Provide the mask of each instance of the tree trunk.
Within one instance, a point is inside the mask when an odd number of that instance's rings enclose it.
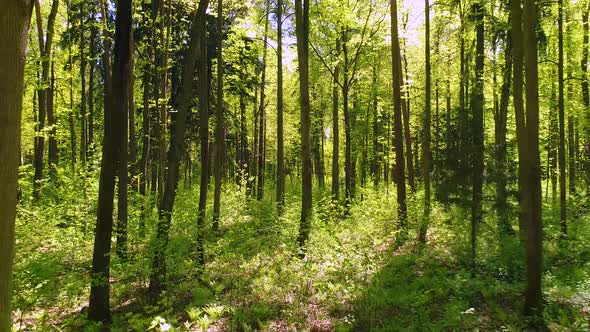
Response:
[[[90,153],[92,153],[94,144],[94,120],[95,116],[94,101],[94,76],[96,65],[96,27],[94,23],[94,17],[92,17],[91,20],[89,47],[89,56],[90,64],[89,62],[88,103],[88,131],[87,136],[88,146],[90,149]]]
[[[348,43],[347,29],[343,28],[341,36],[342,40],[343,66],[343,83],[342,87],[344,120],[345,138],[345,199],[346,211],[348,212],[353,199],[353,170],[352,157],[351,116],[349,108],[349,94],[350,90],[349,73],[348,52],[347,41]]]
[[[69,78],[69,124],[71,155],[71,172],[73,176],[75,172],[76,156],[77,151],[75,127],[73,105],[73,73],[70,73]],[[67,15],[67,28],[69,32],[68,39],[72,41],[71,29],[72,31],[71,22],[71,17],[70,12],[71,6],[71,2],[72,1],[68,0]],[[68,43],[68,62],[70,71],[73,71],[72,43]]]
[[[85,38],[85,21],[86,15],[85,15],[83,3],[81,3],[80,14],[80,26],[79,24],[80,34],[79,48],[80,56],[80,80],[81,84],[80,99],[80,160],[82,164],[81,172],[83,180],[83,188],[85,198],[86,196],[86,173],[88,170],[86,166],[87,162],[88,149],[87,146],[87,121],[86,98],[86,78],[87,56],[85,48],[87,41]]]
[[[412,141],[410,125],[410,90],[409,85],[405,87],[405,99],[402,97],[402,114],[404,134],[406,153],[407,173],[409,186],[412,193],[416,193],[415,177],[413,156],[419,152],[417,151],[412,151]],[[400,87],[404,88],[404,72],[405,74],[405,80],[409,82],[409,76],[407,68],[407,59],[404,52],[402,59],[404,64],[400,64],[401,71],[399,72],[400,78]]]
[[[305,252],[305,244],[309,236],[311,228],[312,192],[312,168],[311,151],[310,128],[311,124],[310,111],[309,88],[309,51],[308,47],[309,41],[309,0],[295,0],[296,31],[297,43],[297,50],[299,65],[299,79],[300,93],[299,100],[301,111],[302,176],[302,206],[298,241],[300,252],[300,257],[303,257]]]
[[[55,77],[54,63],[52,60],[51,65],[51,76],[50,83],[49,92],[47,96],[47,116],[48,124],[50,128],[48,143],[49,147],[48,159],[50,167],[50,171],[53,175],[55,172],[55,168],[58,162],[58,147],[56,137],[56,130],[57,125],[54,110]]]
[[[375,62],[372,68],[372,89],[371,93],[372,101],[373,120],[372,127],[373,134],[372,143],[371,176],[373,180],[374,189],[377,189],[379,185],[381,172],[380,171],[383,161],[382,159],[383,147],[379,140],[382,135],[381,131],[382,127],[381,118],[378,111],[378,88],[377,84],[378,80],[378,69],[380,61],[377,55],[374,60]]]
[[[0,14],[0,78],[0,96],[0,159],[0,180],[1,184],[0,189],[0,251],[2,255],[0,262],[0,331],[12,331],[11,306],[12,277],[14,254],[15,226],[18,184],[18,174],[21,128],[22,101],[24,86],[24,73],[27,45],[27,38],[31,14],[34,1],[13,0],[4,2]]]
[[[201,168],[200,185],[199,200],[197,222],[197,258],[200,268],[203,268],[205,263],[204,242],[204,225],[205,221],[209,174],[209,148],[208,144],[209,128],[208,124],[209,116],[209,85],[208,72],[207,49],[207,42],[206,19],[204,9],[200,9],[202,4],[206,9],[209,0],[201,0],[199,4],[199,18],[195,23],[197,26],[199,36],[198,39],[198,45],[196,49],[197,57],[196,57],[198,81],[199,130],[199,134],[201,150]]]
[[[118,101],[123,105],[120,105],[121,114],[119,116],[119,143],[117,147],[118,163],[117,175],[118,177],[118,198],[117,203],[118,205],[116,237],[116,253],[124,262],[127,258],[127,244],[128,236],[127,232],[128,218],[128,195],[129,173],[129,123],[133,121],[132,114],[130,118],[130,111],[133,107],[132,102],[132,93],[129,93],[133,90],[132,79],[133,74],[132,70],[133,60],[133,29],[130,23],[128,34],[128,42],[129,46],[128,55],[128,59],[125,65],[128,66],[126,80],[125,99]],[[132,4],[130,9],[132,12]]]
[[[473,190],[471,220],[471,245],[472,273],[475,273],[476,255],[477,230],[482,219],[483,171],[484,173],[484,129],[483,124],[484,120],[483,116],[484,100],[484,83],[483,79],[484,61],[484,10],[479,2],[473,5],[474,16],[476,21],[476,50],[475,73],[474,85],[472,89],[470,105],[472,109],[473,117],[472,121],[473,148],[472,152],[473,172]]]
[[[269,9],[266,13],[264,33],[264,38],[263,40],[264,44],[262,62],[262,69],[260,93],[259,118],[258,116],[259,123],[258,130],[259,137],[258,139],[257,158],[258,159],[257,166],[257,199],[262,200],[264,193],[265,155],[265,117],[266,107],[265,103],[266,71],[267,47],[269,20]],[[269,8],[269,0],[266,0],[265,8]]]
[[[119,0],[117,4],[116,16],[115,45],[115,54],[112,72],[112,78],[105,84],[108,95],[107,99],[110,104],[105,106],[105,115],[103,151],[99,189],[99,195],[97,211],[97,218],[91,275],[92,280],[89,307],[89,319],[95,321],[110,321],[109,296],[110,262],[111,240],[113,217],[113,203],[118,155],[122,150],[121,146],[126,146],[126,136],[122,136],[125,131],[122,127],[127,127],[124,122],[127,112],[127,88],[130,66],[131,49],[130,38],[132,22],[131,9],[131,0]],[[108,77],[110,68],[106,67]]]
[[[559,140],[558,155],[559,177],[560,205],[560,221],[562,236],[566,237],[567,233],[566,190],[566,176],[565,153],[565,109],[564,86],[564,61],[563,38],[563,0],[558,0],[558,99],[559,121]]]
[[[394,174],[397,190],[397,202],[398,224],[401,233],[398,240],[403,241],[407,235],[407,216],[406,195],[405,172],[404,149],[403,137],[402,116],[401,79],[401,56],[398,29],[397,0],[390,0],[391,22],[391,31],[392,41],[391,45],[392,51],[392,79],[394,115],[394,144],[396,160]]]
[[[279,214],[283,212],[285,204],[285,172],[284,149],[284,130],[283,115],[284,111],[283,92],[283,79],[282,46],[282,28],[283,18],[282,14],[283,8],[283,4],[282,0],[276,0],[277,40],[277,173],[276,196],[277,206]]]
[[[167,163],[168,169],[168,180],[165,185],[164,194],[159,206],[159,216],[157,236],[154,245],[154,252],[149,289],[154,296],[159,294],[164,289],[166,280],[166,266],[165,253],[169,238],[169,231],[179,174],[180,163],[185,144],[184,139],[186,129],[188,113],[191,105],[194,75],[197,61],[207,61],[199,58],[203,55],[200,50],[203,33],[202,28],[204,24],[205,12],[208,5],[208,0],[201,0],[197,9],[193,15],[189,46],[184,57],[182,76],[182,82],[175,103],[176,113],[173,120]]]
[[[581,65],[582,75],[581,83],[583,104],[585,109],[583,118],[587,124],[590,120],[590,97],[588,79],[588,67],[589,33],[589,23],[590,1],[586,0],[584,3],[582,14],[583,36],[582,53]],[[584,162],[584,168],[586,175],[586,184],[587,188],[590,187],[590,151],[584,149],[585,153],[583,158]],[[588,146],[590,141],[590,128],[586,125],[585,140],[585,146]],[[586,190],[589,194],[590,190]]]
[[[50,67],[52,59],[52,44],[55,20],[59,4],[59,0],[53,0],[50,14],[48,18],[47,31],[47,35],[44,34],[43,29],[40,4],[38,0],[35,3],[35,9],[38,39],[39,39],[39,50],[41,57],[41,71],[40,86],[38,90],[38,122],[34,148],[34,172],[33,195],[35,199],[39,199],[41,192],[41,181],[43,177],[43,169],[45,146],[45,141],[43,132],[45,125],[48,103],[48,93],[53,92],[49,89],[50,83]]]
[[[339,99],[338,82],[340,71],[340,66],[338,62],[334,69],[332,88],[332,117],[333,125],[332,132],[333,142],[332,165],[332,199],[337,202],[339,199],[339,154],[340,150],[339,139],[339,120],[338,107]],[[341,50],[340,39],[336,38],[336,51],[338,55]]]
[[[223,8],[223,0],[218,0],[217,5],[217,20],[219,35],[217,59],[217,94],[216,117],[216,123],[215,134],[216,138],[215,147],[215,177],[214,200],[213,223],[213,227],[214,231],[218,231],[219,227],[221,191],[221,185],[223,168],[224,146],[225,135],[224,130],[225,127],[223,109],[224,111],[223,78]]]
[[[523,208],[526,212],[527,218],[526,228],[527,232],[526,249],[527,285],[525,296],[525,315],[532,317],[530,323],[534,329],[540,329],[545,326],[542,321],[543,305],[541,286],[542,266],[542,236],[543,230],[541,212],[540,158],[538,141],[539,137],[539,109],[538,86],[537,41],[536,35],[537,17],[537,8],[534,0],[523,0],[524,5],[522,11],[524,13],[523,26],[524,44],[517,44],[524,49],[524,60],[526,64],[526,107],[527,111],[526,120],[526,152],[524,160],[526,164],[526,184],[521,193],[528,196],[524,199]],[[521,15],[519,7],[517,14]],[[521,21],[519,16],[516,23]]]
[[[424,215],[419,234],[419,242],[426,243],[427,228],[429,223],[431,206],[430,180],[431,162],[431,150],[430,146],[431,142],[430,130],[431,124],[431,73],[430,50],[430,9],[429,0],[425,0],[425,76],[425,106],[423,130],[423,145],[422,149],[423,153],[423,169],[422,169],[424,185]]]
[[[507,141],[507,115],[511,89],[510,88],[512,76],[512,41],[511,32],[508,30],[505,39],[505,47],[504,52],[505,64],[503,74],[503,81],[501,89],[500,103],[497,111],[494,115],[495,124],[496,166],[497,175],[496,184],[496,209],[498,217],[498,227],[501,235],[510,234],[514,234],[508,218],[507,187],[506,179]]]

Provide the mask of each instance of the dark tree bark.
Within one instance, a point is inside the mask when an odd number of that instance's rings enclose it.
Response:
[[[430,9],[429,0],[425,0],[425,76],[425,106],[423,130],[423,165],[422,169],[424,185],[424,218],[419,233],[419,240],[422,244],[426,242],[427,228],[430,220],[431,202],[430,184],[431,158],[431,137],[430,133],[431,121],[431,73],[430,50]]]
[[[135,78],[134,71],[135,67],[134,40],[132,31],[130,44],[132,45],[130,64],[130,72],[128,88],[128,148],[129,156],[128,167],[130,174],[129,181],[135,191],[139,191],[139,185],[138,181],[139,167],[137,159],[138,149],[136,134],[135,104],[135,96],[134,92]]]
[[[124,262],[127,258],[127,243],[128,237],[127,233],[128,217],[128,196],[129,174],[129,125],[133,120],[133,102],[132,98],[133,84],[133,29],[130,24],[128,35],[129,50],[127,63],[128,69],[127,70],[125,95],[127,99],[119,101],[123,104],[120,107],[121,113],[119,117],[119,144],[116,148],[118,157],[118,167],[117,171],[118,181],[117,219],[116,238],[116,253]]]
[[[312,170],[311,149],[310,128],[311,124],[310,111],[309,88],[309,67],[308,63],[309,57],[309,0],[295,0],[296,31],[297,43],[297,50],[299,65],[299,81],[300,93],[299,100],[301,111],[301,118],[302,178],[302,206],[299,233],[297,238],[300,250],[300,257],[304,256],[305,250],[305,244],[309,236],[311,228],[312,192]]]
[[[80,56],[80,81],[81,83],[80,100],[80,160],[82,164],[82,172],[84,196],[86,197],[86,192],[85,187],[87,167],[86,168],[88,151],[87,144],[87,133],[88,129],[87,122],[87,111],[86,107],[87,103],[86,94],[86,79],[87,57],[85,46],[87,43],[85,31],[86,30],[85,23],[86,15],[83,3],[81,3],[80,12],[80,20],[79,24],[80,36],[79,46]]]
[[[214,201],[213,220],[213,227],[214,231],[218,231],[219,227],[220,210],[221,190],[223,167],[225,133],[224,114],[223,115],[224,106],[223,83],[223,12],[223,0],[218,0],[217,5],[217,21],[219,33],[217,60],[217,93],[216,118],[215,137],[216,135],[215,148],[215,167],[214,171],[215,175]]]
[[[473,117],[472,122],[473,148],[472,152],[473,172],[473,190],[471,220],[471,245],[472,273],[475,273],[477,238],[477,231],[482,219],[483,171],[484,173],[484,120],[483,116],[484,98],[484,83],[483,79],[484,59],[484,9],[482,3],[477,3],[473,5],[474,16],[476,24],[476,50],[475,73],[474,85],[472,89],[470,105],[472,109]]]
[[[380,169],[382,166],[383,160],[382,156],[383,152],[383,146],[380,141],[379,141],[382,135],[382,130],[381,118],[378,111],[378,88],[377,84],[378,80],[378,69],[380,62],[378,56],[375,56],[374,63],[372,67],[372,89],[371,93],[372,101],[372,109],[373,113],[372,118],[372,130],[373,134],[372,139],[372,148],[371,171],[371,176],[373,180],[373,185],[376,190],[379,185],[381,173]]]
[[[339,85],[338,83],[340,71],[340,66],[338,62],[334,68],[332,97],[332,117],[333,125],[332,132],[333,142],[332,165],[332,198],[335,202],[339,200],[339,154],[340,150],[339,137],[339,122],[340,120],[338,112],[339,96]],[[341,50],[340,38],[336,38],[336,51],[338,55]]]
[[[345,198],[346,211],[348,212],[354,198],[353,193],[353,176],[352,149],[352,137],[351,133],[352,129],[352,121],[349,106],[349,94],[350,90],[349,69],[348,43],[348,30],[344,27],[341,33],[343,61],[343,83],[341,86],[342,90],[343,102],[344,124],[345,136]]]
[[[71,163],[71,173],[74,174],[75,172],[76,156],[77,151],[76,142],[76,137],[73,107],[73,75],[69,75],[69,110],[70,108],[69,117],[69,124],[71,156],[70,155]],[[67,28],[69,32],[68,39],[72,41],[71,30],[71,15],[70,10],[72,1],[68,0],[67,13]],[[72,46],[71,43],[68,43],[68,62],[70,70],[73,70]]]
[[[410,99],[410,90],[409,86],[405,86],[405,97],[402,98],[402,117],[405,143],[406,157],[406,165],[408,181],[412,194],[416,192],[415,176],[414,165],[419,163],[414,163],[413,157],[417,155],[418,151],[412,151],[412,140],[410,126],[410,108],[411,104]],[[401,71],[399,72],[400,78],[400,84],[403,89],[404,86],[404,75],[406,81],[409,81],[409,76],[407,68],[407,60],[405,52],[400,60],[404,62],[400,64]]]
[[[537,45],[536,31],[537,21],[537,6],[533,0],[523,0],[523,34],[524,44],[519,44],[524,50],[524,60],[526,64],[526,107],[527,111],[526,118],[526,135],[525,142],[526,146],[524,158],[526,165],[525,171],[526,176],[525,187],[521,192],[525,196],[523,207],[527,217],[526,230],[527,234],[526,247],[527,287],[525,295],[525,315],[532,317],[530,323],[534,329],[543,329],[544,325],[542,320],[543,306],[541,283],[543,254],[542,245],[542,237],[543,229],[541,212],[542,208],[541,201],[541,186],[540,181],[541,175],[539,149],[539,105],[538,82]],[[516,11],[520,12],[520,7]],[[519,18],[516,23],[520,22]]]
[[[54,110],[55,77],[54,63],[52,60],[51,65],[51,74],[49,92],[47,96],[47,116],[48,124],[51,128],[49,132],[48,143],[49,150],[48,153],[48,158],[50,171],[53,175],[55,172],[55,168],[58,162],[58,147],[56,137],[56,129],[57,125]]]
[[[38,99],[38,122],[36,130],[38,133],[35,138],[34,151],[34,172],[33,195],[35,199],[39,199],[41,194],[41,181],[43,177],[43,169],[45,149],[45,140],[42,132],[45,127],[45,123],[48,110],[48,93],[53,93],[50,89],[50,71],[52,59],[54,25],[60,0],[53,0],[50,13],[48,18],[47,29],[47,35],[44,34],[42,20],[40,5],[38,0],[35,3],[35,9],[39,50],[41,57],[41,69],[40,86],[37,93]]]
[[[110,321],[109,294],[110,264],[111,240],[113,217],[113,206],[115,179],[118,157],[122,145],[126,146],[126,136],[122,136],[125,131],[122,127],[127,127],[124,122],[127,112],[127,88],[130,67],[131,47],[130,40],[132,19],[131,12],[131,0],[118,0],[116,9],[115,54],[112,72],[112,78],[108,80],[105,88],[108,95],[107,100],[110,104],[105,109],[104,136],[97,213],[97,218],[91,275],[92,280],[89,307],[89,319],[96,321]]]
[[[265,155],[265,133],[266,103],[265,99],[266,75],[266,65],[268,44],[267,42],[268,38],[269,16],[270,11],[268,9],[266,13],[264,33],[264,38],[263,40],[264,44],[262,62],[262,68],[260,92],[260,102],[258,112],[258,122],[259,120],[258,130],[259,138],[258,136],[257,159],[257,194],[256,196],[258,200],[262,200],[264,193]],[[269,8],[269,0],[266,0],[265,8]]]
[[[206,8],[208,4],[208,0],[201,0],[199,4],[199,18],[196,22],[199,36],[198,41],[196,62],[197,64],[196,68],[198,77],[198,95],[199,117],[199,134],[201,153],[201,169],[199,199],[197,222],[197,246],[196,250],[198,263],[201,269],[205,264],[204,239],[204,227],[206,215],[207,195],[208,191],[209,169],[209,144],[208,140],[209,130],[208,122],[209,118],[209,84],[208,71],[207,48],[207,38],[205,9],[201,9],[201,4]]]
[[[88,93],[88,130],[87,137],[88,145],[90,148],[90,154],[93,150],[94,140],[94,120],[95,116],[94,101],[94,77],[96,65],[96,35],[97,31],[96,27],[94,23],[94,17],[92,17],[91,20],[89,47],[89,79],[88,86],[89,84]]]
[[[500,104],[494,115],[495,126],[496,164],[497,177],[496,182],[496,207],[498,218],[498,224],[501,235],[509,234],[513,234],[514,232],[508,218],[507,188],[506,175],[507,168],[506,164],[507,158],[507,119],[509,102],[511,89],[510,89],[512,77],[512,41],[511,32],[507,30],[505,39],[504,52],[505,65],[503,71],[503,82],[501,88]]]
[[[277,37],[277,166],[276,189],[277,191],[276,196],[277,206],[279,214],[283,212],[285,201],[285,172],[284,149],[284,129],[283,116],[284,112],[283,91],[282,37],[283,9],[283,4],[282,0],[277,0],[276,3]]]
[[[166,266],[165,253],[169,238],[169,231],[179,174],[180,163],[185,146],[184,139],[186,129],[188,113],[191,105],[193,82],[197,61],[206,63],[206,59],[200,59],[203,55],[201,39],[205,37],[203,29],[208,0],[200,0],[198,8],[193,15],[189,45],[184,58],[182,74],[182,82],[175,103],[176,114],[173,120],[167,164],[168,168],[168,180],[165,187],[164,194],[159,206],[159,216],[157,236],[154,246],[154,253],[149,288],[151,293],[156,296],[166,287]]]
[[[407,235],[407,214],[406,195],[405,170],[403,133],[402,118],[401,77],[401,58],[398,28],[397,0],[390,0],[391,20],[391,31],[392,41],[391,45],[392,51],[392,79],[394,115],[394,143],[396,161],[394,172],[394,177],[397,189],[397,201],[398,223],[400,230],[400,240],[404,240]]]
[[[0,159],[0,184],[0,247],[2,254],[0,260],[0,331],[12,331],[11,307],[12,276],[14,255],[15,225],[18,184],[18,174],[21,128],[21,119],[24,84],[24,73],[27,45],[27,38],[33,5],[33,0],[12,0],[4,2],[0,14],[0,78],[0,96]]]

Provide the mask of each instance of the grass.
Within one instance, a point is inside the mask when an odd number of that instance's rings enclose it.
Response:
[[[479,254],[476,277],[471,276],[468,257],[469,209],[434,204],[428,244],[422,248],[415,240],[420,216],[420,193],[409,201],[410,240],[401,246],[394,246],[397,230],[393,189],[363,190],[363,198],[352,206],[348,217],[319,189],[314,192],[313,228],[304,259],[297,259],[296,239],[300,212],[299,187],[288,181],[287,205],[283,216],[277,216],[272,199],[274,189],[267,186],[263,201],[247,199],[245,192],[230,183],[224,187],[220,234],[208,232],[206,236],[206,265],[203,270],[195,264],[195,249],[197,186],[179,189],[167,255],[168,287],[158,303],[149,303],[146,294],[151,258],[149,242],[154,236],[156,212],[146,219],[147,234],[141,235],[138,230],[139,211],[130,208],[130,259],[124,262],[113,256],[111,282],[114,331],[174,330],[179,331],[393,331],[522,330],[526,325],[521,314],[524,270],[523,254],[517,238],[498,239],[491,202],[481,226],[478,244]],[[39,204],[26,199],[20,206],[17,224],[17,253],[15,273],[15,327],[27,331],[75,331],[100,329],[85,320],[92,250],[92,226],[84,234],[84,223],[92,225],[95,207],[74,194],[65,186],[55,189],[55,197],[72,197],[69,206],[49,198]],[[545,318],[552,330],[587,330],[590,316],[590,249],[586,246],[590,233],[587,217],[580,217],[572,226],[572,236],[565,245],[555,240],[558,228],[551,213],[545,213],[546,230],[544,292],[546,301]],[[96,197],[96,188],[91,186],[87,197]]]

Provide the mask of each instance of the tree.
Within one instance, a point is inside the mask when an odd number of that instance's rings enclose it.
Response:
[[[430,188],[431,154],[431,137],[430,133],[431,121],[431,73],[430,50],[430,9],[429,0],[425,0],[425,70],[426,74],[425,83],[425,111],[423,116],[424,120],[423,131],[423,170],[422,168],[424,185],[424,219],[419,234],[419,238],[420,242],[425,243],[426,241],[427,226],[429,222],[431,206]]]
[[[266,82],[266,66],[268,43],[268,34],[270,7],[269,0],[266,0],[265,5],[265,19],[263,43],[262,69],[260,89],[260,101],[258,111],[258,139],[257,141],[258,145],[256,149],[257,155],[256,169],[257,185],[256,197],[258,200],[262,200],[264,193],[265,154],[265,140],[266,98],[265,92]]]
[[[48,111],[53,118],[53,109],[48,110],[49,106],[53,106],[51,101],[52,97],[47,94],[53,92],[50,88],[50,71],[52,58],[54,26],[59,4],[59,0],[52,1],[51,11],[48,19],[47,28],[47,35],[44,34],[42,20],[40,4],[38,0],[35,3],[35,12],[40,55],[41,59],[41,68],[40,86],[37,93],[39,110],[37,131],[40,133],[35,138],[34,169],[34,189],[33,194],[36,200],[40,198],[41,185],[41,181],[43,177],[43,170],[45,147],[45,140],[43,132],[44,131],[46,118]]]
[[[401,106],[402,101],[401,96],[401,58],[398,28],[397,0],[390,0],[391,20],[391,33],[392,73],[393,104],[394,112],[394,142],[395,154],[396,160],[394,174],[397,190],[397,201],[398,223],[401,233],[400,240],[404,239],[407,232],[407,214],[406,195],[404,151]]]
[[[218,0],[217,7],[217,26],[220,35],[218,39],[217,62],[217,91],[216,120],[215,135],[216,139],[215,146],[215,177],[214,200],[213,223],[213,228],[216,232],[219,228],[220,206],[221,190],[221,186],[223,167],[224,145],[225,136],[224,133],[225,128],[224,121],[224,116],[223,112],[224,108],[223,93],[223,57],[222,53],[223,45],[223,4],[222,0]]]
[[[471,255],[473,272],[475,270],[476,258],[476,252],[477,230],[482,218],[483,175],[484,169],[484,129],[483,125],[484,121],[483,111],[484,105],[484,83],[483,79],[484,59],[484,10],[482,4],[477,3],[473,5],[474,16],[476,23],[476,49],[475,78],[470,101],[473,115],[472,123],[473,137],[473,149],[472,153],[473,167],[473,192],[471,218]]]
[[[9,332],[12,328],[11,307],[12,275],[14,254],[15,220],[16,215],[21,124],[22,101],[24,86],[24,72],[27,44],[27,37],[33,5],[33,0],[11,0],[3,3],[3,7],[0,13],[0,78],[0,96],[0,127],[0,180],[1,184],[0,189],[0,250],[3,254],[0,260],[0,330]]]
[[[91,289],[89,305],[89,320],[110,322],[109,295],[110,263],[111,240],[113,217],[113,208],[115,177],[120,145],[126,145],[125,127],[124,121],[127,111],[127,88],[130,67],[131,49],[130,37],[132,20],[131,11],[131,0],[121,0],[117,2],[114,58],[111,82],[106,84],[109,105],[105,109],[105,121],[98,204],[91,277]]]
[[[197,221],[197,248],[196,248],[198,264],[202,268],[205,264],[204,241],[204,226],[206,214],[209,173],[209,148],[208,144],[209,128],[208,124],[209,120],[209,83],[208,74],[207,41],[206,18],[201,11],[205,11],[208,4],[208,0],[202,0],[199,4],[198,14],[200,13],[199,19],[195,21],[198,29],[198,44],[196,50],[197,55],[196,60],[197,64],[196,68],[198,77],[198,88],[199,126],[199,133],[201,157],[201,168],[199,198]],[[205,8],[201,10],[201,3]]]
[[[558,0],[558,67],[558,98],[559,120],[559,138],[558,153],[559,175],[560,209],[560,220],[562,235],[567,236],[567,222],[566,197],[567,193],[566,184],[565,137],[565,108],[564,85],[564,66],[563,29],[564,23],[563,4],[563,0]]]
[[[311,148],[310,129],[311,125],[309,91],[309,50],[308,46],[309,42],[309,0],[295,0],[297,50],[299,65],[299,81],[300,93],[299,97],[301,129],[302,187],[302,206],[298,239],[299,247],[301,251],[300,256],[304,256],[305,244],[310,234],[311,224],[312,194],[312,171]]]
[[[539,129],[538,69],[537,60],[537,42],[535,30],[537,22],[537,9],[533,0],[511,0],[511,9],[513,45],[513,80],[514,102],[517,124],[517,134],[519,161],[519,187],[521,207],[520,217],[525,228],[526,238],[525,242],[526,254],[526,274],[527,286],[525,294],[525,315],[532,317],[531,324],[535,327],[542,326],[542,296],[541,285],[542,263],[542,234],[540,168],[539,145],[538,146]],[[525,114],[522,96],[523,78],[523,62],[526,63],[526,114]]]
[[[283,4],[282,0],[276,0],[277,40],[277,155],[276,196],[277,206],[279,213],[282,213],[285,203],[285,173],[284,140],[284,126],[283,119],[284,115],[283,86],[282,42]]]
[[[511,89],[512,71],[512,35],[510,30],[505,31],[504,54],[505,62],[503,72],[503,80],[501,90],[500,104],[494,114],[495,127],[496,163],[497,180],[496,185],[496,208],[498,212],[498,222],[501,234],[514,234],[508,218],[507,186],[505,172],[506,172],[507,152],[507,122],[508,108]]]
[[[171,132],[170,147],[167,158],[168,177],[158,211],[158,223],[151,270],[149,290],[153,295],[157,295],[164,289],[166,282],[166,262],[165,252],[167,247],[173,207],[178,183],[180,164],[185,145],[184,139],[187,125],[187,119],[191,104],[193,82],[197,63],[203,55],[201,49],[201,40],[204,36],[202,31],[204,24],[206,10],[208,6],[208,0],[200,0],[198,6],[193,15],[190,33],[190,41],[184,57],[182,72],[182,80],[175,103],[176,115],[173,119],[173,128]]]
[[[332,132],[333,141],[332,164],[332,199],[337,202],[339,199],[339,183],[340,179],[339,174],[340,170],[339,165],[339,153],[340,149],[339,138],[340,133],[339,130],[339,121],[340,121],[338,109],[339,105],[339,88],[338,90],[340,71],[340,67],[339,62],[337,62],[334,69],[333,76],[332,103],[332,111],[333,125]],[[336,51],[338,55],[341,50],[340,38],[336,38]]]

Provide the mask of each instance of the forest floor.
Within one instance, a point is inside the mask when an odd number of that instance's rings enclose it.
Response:
[[[154,236],[156,212],[146,218],[146,234],[140,234],[138,224],[140,210],[130,209],[130,257],[126,262],[113,255],[111,271],[112,331],[253,331],[425,331],[489,330],[520,331],[526,326],[522,316],[524,266],[520,243],[516,236],[499,240],[494,213],[488,211],[480,228],[477,269],[473,277],[469,262],[469,210],[458,206],[434,205],[427,246],[421,246],[415,241],[421,201],[418,193],[409,204],[410,239],[399,247],[394,240],[397,235],[394,188],[365,191],[347,216],[319,191],[314,193],[314,221],[305,259],[298,259],[296,245],[300,208],[298,185],[290,183],[285,213],[278,218],[270,198],[260,201],[245,199],[245,193],[232,184],[224,189],[220,233],[208,231],[206,238],[206,266],[200,269],[195,262],[196,208],[199,187],[180,187],[174,214],[167,260],[167,289],[158,303],[149,302],[146,294],[151,258],[149,242]],[[65,185],[55,191],[68,196],[70,201],[45,199],[40,205],[25,199],[19,207],[15,277],[15,328],[25,331],[67,331],[98,330],[86,321],[93,239],[90,225],[94,222],[94,206],[87,206],[77,192]],[[588,330],[590,319],[590,220],[584,216],[571,223],[571,235],[566,244],[559,241],[557,224],[550,209],[545,206],[545,271],[543,284],[546,303],[545,318],[551,330]],[[140,206],[139,197],[132,195],[130,206]],[[265,196],[275,196],[270,186]],[[97,189],[89,186],[89,196]]]

